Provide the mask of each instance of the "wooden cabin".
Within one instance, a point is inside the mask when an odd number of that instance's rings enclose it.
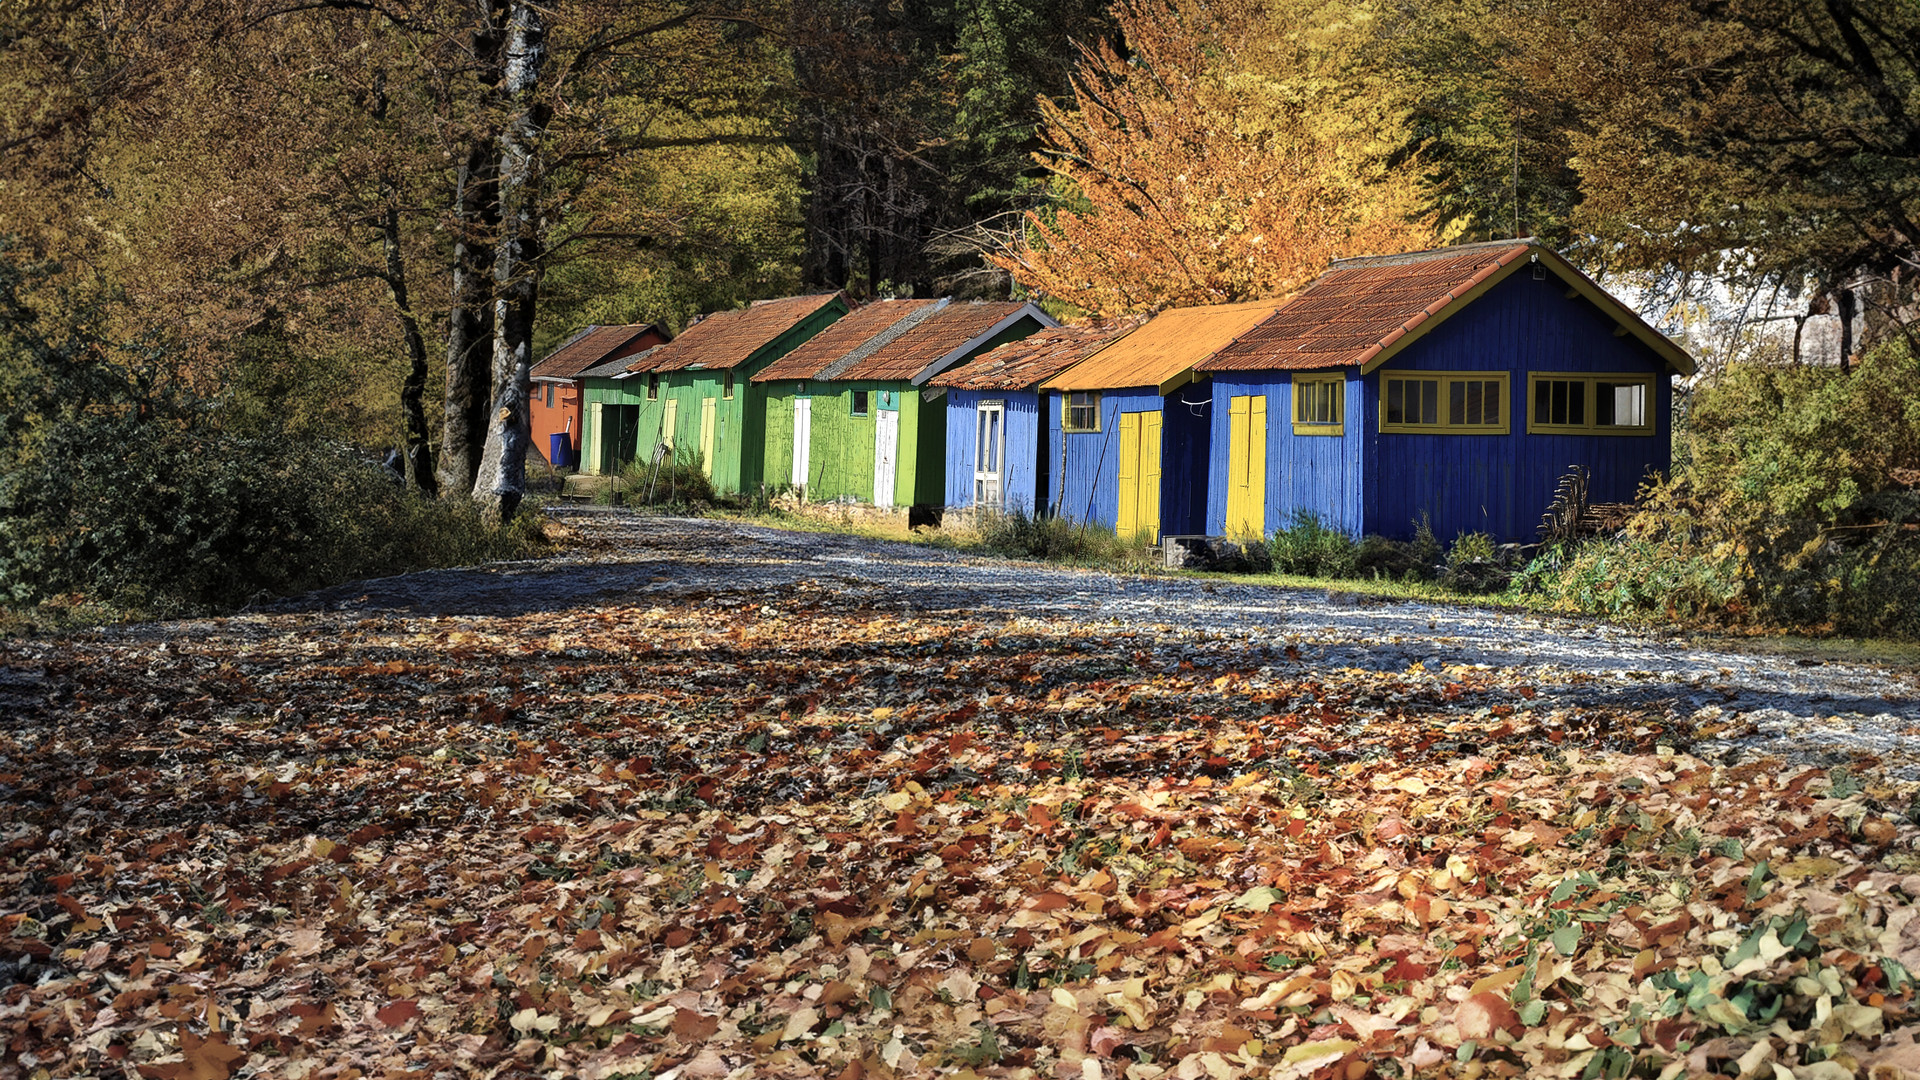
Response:
[[[648,461],[660,450],[691,454],[700,462],[717,493],[739,492],[758,487],[764,447],[763,404],[751,377],[845,315],[849,307],[840,293],[757,301],[745,308],[715,312],[691,324],[673,341],[639,354],[619,370],[594,369],[585,380],[586,471],[611,472],[632,461]]]
[[[584,373],[591,369],[631,357],[671,339],[666,329],[658,324],[636,324],[619,326],[589,326],[575,333],[532,368],[530,410],[532,445],[552,466],[578,466],[583,426]],[[555,435],[560,437],[561,460],[554,460]]]
[[[930,386],[946,388],[946,495],[949,508],[1042,515],[1052,511],[1052,474],[1040,384],[1086,358],[1138,324],[1138,319],[1124,322],[1053,328],[995,348],[929,381]]]
[[[987,350],[1057,324],[1032,304],[1009,302],[958,303],[942,300],[884,300],[872,302],[755,376],[755,385],[764,394],[766,442],[764,473],[768,485],[790,484],[811,501],[849,500],[884,507],[941,508],[945,502],[946,414],[937,390],[930,395],[921,389],[929,380]]]
[[[1444,542],[1461,533],[1484,532],[1501,541],[1530,541],[1561,477],[1577,464],[1591,470],[1590,498],[1596,502],[1630,501],[1645,478],[1670,466],[1672,375],[1693,373],[1688,355],[1552,250],[1523,241],[1500,241],[1398,255],[1340,260],[1278,312],[1196,365],[1211,382],[1212,414],[1206,532],[1239,537],[1268,536],[1307,513],[1351,534],[1409,538],[1423,519]]]
[[[1109,526],[1123,537],[1142,543],[1157,543],[1160,535],[1200,533],[1207,509],[1209,449],[1212,435],[1212,396],[1203,376],[1196,384],[1196,365],[1277,310],[1278,301],[1168,309],[1040,386],[1047,399],[1054,512],[1066,518]]]

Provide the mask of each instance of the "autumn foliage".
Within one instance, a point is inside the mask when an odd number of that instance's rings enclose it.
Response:
[[[1065,195],[1057,211],[1030,215],[1027,234],[993,259],[1027,289],[1102,315],[1287,295],[1323,271],[1331,258],[1425,247],[1432,235],[1414,218],[1415,184],[1385,169],[1375,151],[1381,132],[1365,130],[1371,116],[1331,79],[1328,37],[1302,22],[1270,17],[1260,6],[1136,0],[1116,7],[1128,53],[1103,43],[1083,57],[1072,102],[1045,108],[1046,161]]]

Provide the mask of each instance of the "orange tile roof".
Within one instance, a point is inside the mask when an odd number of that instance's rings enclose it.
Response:
[[[1551,249],[1520,240],[1472,244],[1397,255],[1339,260],[1273,317],[1250,329],[1196,367],[1201,372],[1241,370],[1313,370],[1357,365],[1368,372],[1522,266],[1537,260],[1684,374],[1694,371],[1691,357]]]
[[[911,380],[932,364],[1029,306],[1021,302],[971,302],[950,304],[927,315],[899,336],[844,367],[837,364],[819,377],[842,380]]]
[[[1043,390],[1093,390],[1154,385],[1163,392],[1183,382],[1193,367],[1278,310],[1284,302],[1275,300],[1169,309],[1041,385]]]
[[[715,312],[689,326],[672,342],[649,352],[629,370],[667,372],[698,368],[713,370],[733,368],[751,360],[755,354],[795,326],[839,298],[838,292],[755,302],[746,308]]]
[[[1525,242],[1507,241],[1417,252],[1404,255],[1341,260],[1292,299],[1275,317],[1255,326],[1199,366],[1199,370],[1312,370],[1361,364],[1507,266],[1526,257],[1532,246]]]
[[[578,332],[536,364],[531,371],[532,378],[572,378],[605,361],[640,352],[652,345],[666,341],[668,336],[664,329],[654,324],[633,324],[610,326],[589,326]]]
[[[755,382],[816,378],[828,367],[854,352],[871,339],[911,316],[940,302],[936,300],[876,300],[859,307],[755,375]]]
[[[1139,320],[1066,326],[1041,331],[1027,338],[1002,345],[931,380],[929,384],[967,390],[1007,390],[1030,389],[1080,361],[1137,325]]]

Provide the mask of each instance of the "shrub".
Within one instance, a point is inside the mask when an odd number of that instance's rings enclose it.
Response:
[[[633,462],[626,465],[619,474],[617,488],[629,504],[653,506],[676,513],[697,515],[710,509],[715,501],[715,494],[701,457],[693,450],[681,449],[657,462]]]
[[[1138,550],[1119,537],[1113,530],[1056,517],[1037,517],[1018,510],[1005,513],[982,515],[976,518],[977,543],[971,546],[1005,556],[1098,565],[1123,564],[1137,559]]]
[[[1447,551],[1441,582],[1449,588],[1468,593],[1485,593],[1497,591],[1505,587],[1511,576],[1492,537],[1485,533],[1461,533]]]
[[[1275,533],[1266,545],[1275,572],[1326,578],[1342,578],[1354,576],[1358,547],[1352,537],[1338,528],[1330,525],[1313,512],[1295,512],[1290,526]]]
[[[37,451],[0,479],[0,597],[19,605],[77,593],[132,613],[162,615],[222,609],[354,578],[515,556],[539,547],[538,525],[529,515],[505,529],[487,525],[479,507],[466,499],[430,502],[404,492],[380,466],[336,444],[277,439],[241,439],[127,415],[89,418],[48,428]]]
[[[1601,538],[1548,546],[1511,579],[1509,590],[1516,596],[1542,598],[1552,609],[1617,616],[1651,616],[1671,618],[1700,618],[1730,610],[1742,591],[1737,561],[1672,539],[1655,540],[1631,537]]]

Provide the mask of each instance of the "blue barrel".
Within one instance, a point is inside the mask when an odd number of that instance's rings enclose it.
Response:
[[[549,461],[555,468],[564,467],[570,464],[569,457],[569,436],[565,433],[552,433],[550,437],[550,448]]]

